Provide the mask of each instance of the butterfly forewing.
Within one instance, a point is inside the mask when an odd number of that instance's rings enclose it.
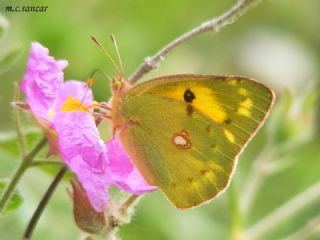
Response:
[[[187,208],[198,205],[214,197],[226,187],[232,174],[235,165],[236,157],[243,147],[263,121],[274,99],[272,91],[263,85],[248,79],[235,77],[202,76],[194,75],[175,75],[161,78],[141,84],[131,89],[125,96],[120,109],[122,116],[133,123],[120,132],[120,139],[137,167],[148,183],[159,186],[169,199],[179,208]]]

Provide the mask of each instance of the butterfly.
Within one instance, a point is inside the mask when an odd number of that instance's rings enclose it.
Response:
[[[248,78],[233,76],[225,76],[186,74],[159,77],[149,81],[133,86],[124,78],[121,61],[115,39],[112,38],[120,63],[119,69],[110,56],[93,37],[93,39],[104,51],[120,74],[116,77],[110,78],[113,96],[110,103],[112,124],[116,135],[133,162],[147,183],[158,187],[178,209],[188,209],[209,201],[224,191],[228,185],[235,169],[237,162],[237,157],[264,122],[275,100],[275,95],[272,90],[263,84]]]
[[[158,186],[161,190],[177,208],[186,209],[197,206],[210,200],[217,196],[228,186],[237,162],[237,157],[263,123],[274,101],[274,93],[266,86],[248,78],[227,76],[201,75],[192,75],[185,74],[160,77],[132,87],[123,77],[114,78],[112,86],[113,92],[111,107],[111,115],[114,128],[119,130],[118,135],[122,144],[143,177],[151,185]]]

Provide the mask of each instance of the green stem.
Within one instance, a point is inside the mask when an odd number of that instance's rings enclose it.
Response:
[[[34,229],[43,211],[50,199],[53,193],[67,171],[67,169],[64,165],[59,171],[50,185],[48,189],[42,198],[37,208],[29,222],[24,234],[23,239],[26,240],[30,239],[32,235]]]
[[[13,117],[15,128],[20,146],[22,154],[22,157],[25,157],[26,153],[26,144],[25,139],[22,133],[21,128],[20,112],[17,106],[13,110]],[[20,91],[19,86],[16,81],[15,84],[15,89],[14,100],[17,101],[19,100]]]
[[[231,224],[230,239],[233,240],[239,240],[243,239],[242,232],[243,234],[243,218],[240,206],[239,196],[238,195],[236,187],[234,183],[232,183],[229,188],[230,198],[231,219]]]
[[[305,208],[317,201],[319,202],[320,196],[320,181],[314,184],[307,189],[292,198],[286,202],[269,214],[246,230],[244,236],[248,239],[261,239],[265,236],[263,235],[271,232],[275,229],[279,228],[279,224],[280,225],[287,221],[291,219]]]
[[[35,167],[49,165],[63,165],[65,164],[61,161],[46,160],[42,160],[40,161],[31,161],[33,162],[29,164],[29,167]]]
[[[25,156],[21,162],[18,168],[14,174],[13,177],[10,182],[7,186],[2,195],[0,201],[0,212],[2,212],[11,196],[16,187],[17,184],[25,171],[31,163],[33,159],[40,150],[46,145],[47,141],[46,137],[43,137],[38,143],[30,152],[30,153]]]
[[[277,159],[276,156],[276,152],[272,150],[271,144],[273,144],[269,141],[268,141],[260,152],[255,161],[250,171],[243,189],[241,201],[241,207],[244,214],[244,215],[248,215],[251,206],[256,196],[258,190],[260,189],[261,185],[265,179],[266,176],[265,167],[272,159]]]

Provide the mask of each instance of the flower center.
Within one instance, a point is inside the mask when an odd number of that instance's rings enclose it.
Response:
[[[61,107],[61,111],[64,112],[82,111],[86,112],[90,112],[89,108],[84,104],[82,103],[77,99],[72,97],[73,96],[68,96],[66,100]]]

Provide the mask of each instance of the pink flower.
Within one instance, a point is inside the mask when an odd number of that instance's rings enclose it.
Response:
[[[62,158],[68,166],[76,175],[86,192],[91,203],[95,210],[102,211],[108,198],[108,188],[110,184],[110,175],[107,167],[108,163],[107,149],[98,132],[95,126],[95,123],[91,115],[85,112],[80,112],[62,112],[58,114],[55,119],[55,128],[57,132],[60,153]]]
[[[95,210],[99,212],[103,211],[105,205],[108,200],[108,189],[111,183],[126,191],[136,194],[141,194],[151,191],[156,190],[156,187],[150,186],[146,183],[138,171],[131,162],[130,158],[122,147],[117,138],[110,141],[105,144],[101,139],[100,135],[96,127],[90,108],[93,102],[93,98],[92,93],[85,83],[74,81],[63,82],[63,70],[67,65],[67,61],[57,61],[52,57],[48,55],[48,50],[38,43],[32,43],[28,64],[27,72],[21,84],[21,89],[26,96],[26,100],[33,114],[42,126],[50,131],[48,138],[52,145],[57,145],[58,150],[62,158],[66,164],[76,175],[87,194],[90,202]],[[56,139],[51,138],[56,135]]]
[[[49,121],[50,119],[48,112],[52,107],[54,102],[56,99],[59,89],[63,84],[64,75],[63,70],[68,66],[68,62],[64,60],[57,61],[52,57],[48,55],[48,49],[39,44],[40,43],[33,42],[31,46],[27,67],[27,71],[20,86],[23,93],[25,94],[27,103],[30,105],[31,110],[38,120],[44,119]]]
[[[49,53],[48,49],[36,42],[32,42],[27,68],[27,72],[24,77],[20,86],[21,90],[26,97],[26,101],[30,108],[34,116],[45,132],[50,143],[50,147],[49,154],[58,154],[56,135],[52,125],[54,116],[60,109],[62,105],[67,99],[68,96],[77,99],[85,97],[83,104],[89,106],[93,100],[91,89],[85,95],[84,93],[88,88],[85,83],[78,81],[69,81],[64,84],[64,76],[63,69],[67,67],[68,62],[64,60],[56,60],[52,57],[48,55]]]
[[[123,148],[118,138],[114,138],[110,141],[106,143],[107,147],[109,159],[109,169],[111,173],[110,177],[112,182],[113,183],[125,191],[130,192],[137,195],[144,194],[142,193],[153,191],[157,189],[156,187],[148,185],[143,178],[137,169],[132,163],[129,157]]]
[[[102,141],[100,137],[94,121],[90,114],[86,112],[62,112],[57,115],[55,125],[58,135],[60,152],[63,159],[70,168],[77,176],[88,195],[89,200],[96,211],[102,211],[108,198],[108,186],[113,183],[123,190],[139,195],[151,191],[156,190],[156,188],[148,185],[134,166],[126,153],[117,138],[115,138],[106,144]]]

